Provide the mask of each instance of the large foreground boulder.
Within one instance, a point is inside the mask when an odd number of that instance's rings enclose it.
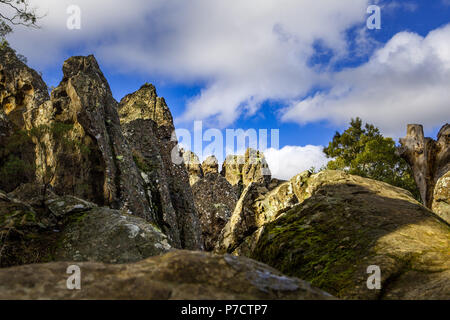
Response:
[[[26,201],[12,197],[17,191],[7,194],[0,192],[0,267],[6,267],[25,264],[55,261],[92,261],[110,263],[122,263],[139,261],[152,256],[168,252],[171,248],[168,239],[158,227],[141,218],[120,211],[102,207],[98,207],[94,204],[72,196],[66,196],[60,197],[51,192],[44,198],[31,192],[33,188],[25,186],[18,191],[26,191],[30,198]]]
[[[92,261],[110,263],[120,263],[137,262],[149,257],[162,254],[172,250],[167,238],[156,226],[151,224],[140,218],[116,210],[104,208],[94,208],[88,211],[83,211],[70,217],[71,221],[64,227],[61,235],[58,239],[55,246],[54,260],[59,261]],[[55,200],[55,202],[65,206],[62,201]]]
[[[294,178],[293,189],[300,203],[293,206],[285,212],[276,215],[274,220],[265,224],[245,240],[246,250],[237,250],[234,254],[243,254],[268,264],[291,276],[296,276],[309,281],[314,285],[341,298],[354,299],[450,299],[450,227],[447,223],[416,201],[407,191],[381,182],[350,175],[339,171],[325,171],[314,175],[304,174]],[[367,268],[372,265],[378,266],[381,271],[381,290],[369,290],[366,283],[368,277]]]
[[[219,256],[200,252],[177,251],[161,256],[152,258],[133,264],[109,265],[94,263],[77,263],[81,271],[81,290],[69,290],[66,284],[68,276],[67,267],[74,263],[64,262],[22,266],[0,270],[0,299],[159,299],[302,299],[333,299],[330,295],[312,287],[307,282],[294,278],[287,277],[266,265],[244,258],[229,256]]]

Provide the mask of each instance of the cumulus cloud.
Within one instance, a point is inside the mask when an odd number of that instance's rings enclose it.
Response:
[[[358,67],[349,69],[330,75],[329,90],[318,92],[313,96],[294,103],[283,112],[282,119],[286,121],[294,121],[301,124],[323,120],[340,125],[347,123],[350,118],[358,116],[367,121],[373,123],[382,129],[383,133],[396,137],[404,134],[404,123],[420,123],[429,127],[435,127],[450,119],[450,92],[449,88],[450,80],[450,24],[431,32],[425,37],[409,32],[401,32],[394,36],[386,45],[375,52],[369,62]]]
[[[329,160],[326,157],[322,150],[324,150],[322,146],[307,145],[303,147],[297,146],[286,146],[280,149],[269,148],[263,152],[265,156],[273,177],[280,179],[287,180],[291,178],[299,173],[312,168],[319,169],[327,164]]]
[[[231,2],[227,0],[194,0],[188,1],[166,0],[135,0],[131,1],[85,0],[32,0],[42,13],[48,14],[41,22],[43,29],[32,34],[27,30],[19,30],[11,36],[11,42],[19,51],[28,56],[33,65],[44,66],[52,65],[57,57],[64,57],[68,48],[75,49],[83,54],[93,52],[104,62],[114,66],[117,71],[147,73],[186,83],[203,83],[203,91],[189,101],[184,115],[181,120],[212,119],[221,126],[229,125],[243,113],[254,114],[262,102],[269,99],[292,99],[306,94],[322,76],[309,67],[308,62],[314,51],[313,44],[318,40],[333,51],[334,56],[346,55],[347,47],[345,31],[356,24],[363,25],[369,0],[348,0],[344,1],[326,0],[247,0]],[[74,4],[81,8],[81,30],[70,30],[66,29],[67,7]]]
[[[47,14],[40,22],[42,29],[34,31],[18,27],[9,39],[13,46],[27,57],[32,66],[42,70],[67,57],[69,51],[83,54],[94,53],[104,65],[113,66],[117,72],[150,74],[169,81],[203,86],[201,92],[187,101],[185,113],[176,123],[197,120],[212,120],[208,124],[226,127],[244,114],[251,115],[258,112],[261,103],[268,100],[280,101],[291,106],[281,112],[282,121],[293,121],[301,124],[324,120],[341,125],[348,122],[349,118],[358,116],[379,126],[385,134],[404,134],[399,123],[418,122],[433,128],[449,117],[449,67],[449,26],[436,30],[424,38],[414,33],[402,32],[396,35],[383,47],[374,53],[369,62],[361,66],[335,73],[329,67],[341,58],[348,58],[350,50],[346,32],[352,27],[365,25],[367,7],[373,1],[365,0],[301,0],[247,0],[232,2],[221,0],[196,0],[188,1],[166,0],[134,0],[130,1],[90,0],[30,0],[38,9],[38,14]],[[355,38],[356,48],[351,47],[351,55],[365,55],[380,44],[373,42],[362,27]],[[331,61],[320,68],[310,65],[318,41],[333,54]],[[81,8],[81,30],[66,29],[67,8],[74,4]],[[414,10],[414,3],[407,6],[399,1],[375,1],[387,10],[394,11],[400,8]],[[311,90],[318,87],[328,89],[311,96]]]

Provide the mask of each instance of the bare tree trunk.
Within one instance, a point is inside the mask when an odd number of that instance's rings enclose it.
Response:
[[[433,201],[433,193],[437,180],[450,170],[450,125],[446,124],[440,130],[436,141],[430,138],[424,137],[423,126],[416,124],[409,124],[407,127],[407,134],[405,138],[400,139],[401,147],[398,148],[399,155],[406,160],[412,169],[416,183],[418,187],[425,206],[431,208]]]

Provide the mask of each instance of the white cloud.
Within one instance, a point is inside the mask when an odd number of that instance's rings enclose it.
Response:
[[[295,146],[286,146],[280,149],[276,149],[270,148],[264,151],[264,154],[267,162],[272,173],[272,177],[280,179],[287,180],[300,173],[313,167],[319,169],[328,163],[329,159],[328,160],[323,152],[323,147],[321,146],[308,145],[303,147]]]
[[[255,114],[261,103],[269,99],[293,104],[283,114],[283,121],[294,121],[302,124],[323,120],[342,125],[357,115],[379,126],[385,134],[402,135],[406,122],[419,122],[428,127],[436,127],[449,118],[449,42],[449,27],[434,31],[425,38],[406,32],[400,33],[373,55],[368,64],[336,73],[331,72],[327,65],[319,71],[308,64],[318,40],[334,53],[332,62],[349,55],[345,33],[352,26],[365,24],[367,6],[374,1],[364,0],[301,0],[245,0],[233,2],[222,0],[194,0],[190,1],[154,0],[111,1],[107,0],[30,0],[46,16],[41,22],[42,30],[33,31],[18,27],[9,39],[12,45],[28,58],[31,65],[41,70],[49,66],[59,65],[69,49],[83,54],[94,53],[104,65],[113,66],[118,72],[151,74],[163,80],[178,81],[184,84],[204,84],[201,93],[189,100],[184,115],[176,123],[205,119],[214,120],[210,125],[228,126],[244,113]],[[361,29],[355,40],[357,48],[352,48],[352,55],[366,54],[379,44],[372,41],[366,30]],[[67,7],[73,4],[81,6],[81,30],[66,29]],[[312,88],[329,85],[330,92],[322,92],[303,101],[296,100],[307,95]],[[400,2],[376,1],[387,8],[398,8]]]
[[[282,119],[286,121],[294,121],[302,124],[323,120],[340,125],[347,123],[350,118],[358,116],[368,122],[373,123],[382,129],[383,133],[396,137],[403,135],[406,123],[420,123],[427,127],[434,127],[439,126],[450,118],[450,92],[449,88],[450,80],[450,24],[442,28],[429,33],[425,38],[414,33],[406,32],[397,33],[383,48],[378,50],[366,64],[331,75],[329,83],[331,89],[327,92],[320,92],[313,96],[293,104],[285,110]]]
[[[227,0],[199,0],[183,1],[169,0],[135,1],[81,0],[33,0],[40,10],[49,14],[41,21],[42,31],[17,30],[11,37],[11,42],[19,51],[28,56],[31,63],[41,68],[55,63],[58,57],[64,57],[66,48],[78,48],[82,54],[93,52],[104,62],[114,66],[119,71],[155,74],[185,83],[196,82],[205,84],[201,94],[189,101],[183,120],[204,119],[212,118],[222,126],[230,124],[243,113],[253,113],[257,111],[260,103],[268,99],[291,99],[305,95],[312,86],[320,80],[321,76],[308,66],[308,60],[314,52],[313,43],[319,39],[337,55],[344,55],[347,48],[345,32],[349,27],[365,21],[368,0],[348,0],[344,1],[328,0],[244,0],[231,2]],[[67,7],[73,4],[81,6],[81,30],[66,30]]]

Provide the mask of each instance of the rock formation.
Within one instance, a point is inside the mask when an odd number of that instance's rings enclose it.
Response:
[[[431,208],[433,203],[433,199],[434,189],[438,180],[450,170],[450,124],[444,125],[439,132],[436,141],[430,138],[424,137],[423,126],[416,124],[410,124],[407,128],[407,137],[400,139],[401,146],[398,151],[401,156],[408,162],[412,169],[416,183],[418,187],[423,201],[426,207]]]
[[[204,162],[203,160],[202,167],[202,171],[205,176],[210,173],[218,174],[218,161],[216,157],[214,156],[208,156]]]
[[[245,155],[228,155],[223,164],[221,173],[231,185],[235,187],[236,191],[240,195],[245,188],[252,182],[259,183],[268,186],[271,180],[271,173],[264,156],[262,152],[249,148],[246,151]]]
[[[205,247],[205,250],[209,251],[213,250],[221,231],[230,218],[238,200],[238,198],[233,188],[224,177],[217,173],[210,172],[201,179],[196,182],[192,187],[196,207],[199,215]]]
[[[281,213],[299,202],[294,190],[291,182],[284,182],[273,189],[269,191],[265,185],[257,183],[252,183],[244,189],[242,194],[229,221],[222,230],[215,247],[215,251],[223,253],[239,253],[246,245],[247,237],[251,236],[255,231],[266,223],[272,221]]]
[[[63,79],[49,96],[45,84],[39,75],[20,61],[12,49],[0,47],[0,214],[0,298],[38,299],[131,299],[331,299],[322,289],[341,298],[355,299],[450,299],[450,252],[449,147],[450,125],[444,125],[436,141],[424,137],[422,126],[411,124],[398,152],[410,163],[425,203],[434,213],[413,199],[409,192],[381,182],[350,175],[340,171],[304,172],[287,181],[272,179],[266,160],[261,152],[249,148],[243,156],[227,156],[220,172],[217,159],[211,155],[202,164],[194,153],[179,149],[171,113],[164,99],[158,96],[153,85],[145,84],[137,91],[126,96],[118,103],[113,97],[108,84],[93,56],[69,58],[63,65]],[[83,270],[83,290],[66,290],[67,261],[75,261]],[[381,290],[370,290],[366,287],[369,265],[380,266],[382,274]],[[215,250],[219,255],[176,249]],[[287,276],[303,278],[322,290],[311,287],[307,282]]]
[[[13,182],[2,179],[1,188],[10,192],[23,183],[33,182],[42,186],[43,192],[50,187],[57,195],[71,195],[139,217],[160,227],[168,237],[170,243],[176,248],[201,249],[202,244],[200,227],[186,171],[182,163],[175,164],[172,160],[172,152],[179,153],[176,138],[172,139],[174,130],[172,116],[163,98],[158,97],[153,86],[145,85],[137,92],[126,96],[119,105],[113,97],[108,84],[93,56],[69,58],[63,65],[63,81],[53,90],[49,100],[46,87],[39,75],[19,61],[12,50],[1,50],[0,83],[1,98],[0,127],[2,147],[0,151],[0,173],[11,177]],[[18,166],[24,177],[10,174]]]
[[[188,150],[180,149],[183,159],[185,165],[189,175],[189,182],[191,186],[192,186],[203,177],[203,172],[201,164],[199,159],[197,155],[194,153]]]
[[[29,68],[17,58],[13,50],[6,46],[0,48],[0,189],[10,192],[21,184],[33,181],[35,176],[35,149],[34,145],[28,137],[24,134],[25,124],[23,115],[38,107],[49,98],[46,85],[37,72]]]
[[[119,107],[120,120],[123,133],[131,147],[133,156],[141,175],[144,179],[146,192],[150,202],[153,202],[156,222],[178,248],[201,249],[201,229],[194,203],[193,195],[189,183],[189,176],[182,161],[178,162],[180,155],[171,113],[164,99],[157,96],[155,86],[146,83],[137,91],[124,97],[121,101]]]
[[[170,299],[222,299],[226,300],[235,299],[267,299],[286,299],[315,300],[334,299],[331,295],[310,286],[307,282],[294,278],[287,277],[266,265],[248,259],[229,256],[218,256],[206,253],[185,251],[176,251],[165,255],[151,258],[134,264],[124,265],[108,265],[96,263],[78,263],[83,273],[82,290],[67,290],[66,283],[66,271],[70,263],[64,262],[22,266],[4,269],[0,269],[0,299],[155,299],[159,300]]]
[[[341,298],[358,299],[450,299],[450,261],[448,254],[450,247],[450,227],[433,213],[415,201],[409,192],[384,183],[351,175],[338,171],[326,171],[313,175],[307,172],[291,179],[292,189],[299,202],[280,210],[258,229],[245,239],[238,248],[234,250],[234,254],[245,255],[270,265],[289,275],[308,280],[314,285]],[[367,275],[366,269],[370,265],[378,265],[382,271],[382,290],[368,290],[366,285]],[[252,215],[264,216],[264,209]]]

